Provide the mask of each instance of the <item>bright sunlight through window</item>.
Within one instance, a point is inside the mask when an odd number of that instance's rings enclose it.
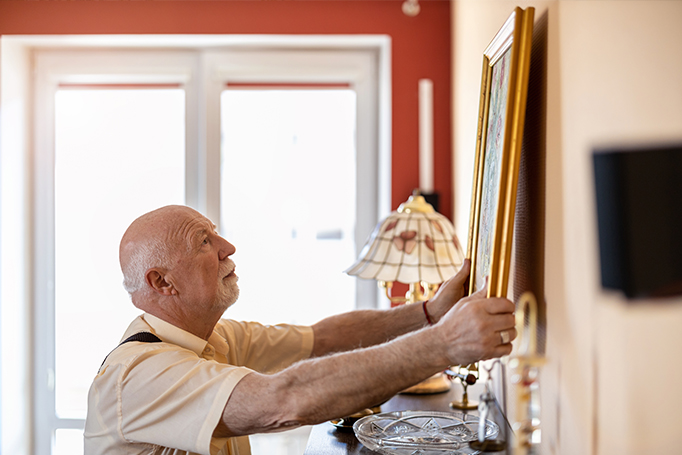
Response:
[[[356,97],[354,91],[345,89],[272,90],[236,89],[223,91],[221,102],[222,159],[221,197],[222,232],[236,247],[235,261],[240,279],[240,297],[238,302],[226,312],[226,317],[272,323],[311,324],[329,315],[352,310],[355,305],[355,280],[342,273],[355,260],[354,233],[356,217],[356,166],[355,153]]]
[[[56,411],[60,417],[85,418],[88,388],[103,359],[118,343],[126,327],[139,312],[132,304],[122,285],[122,276],[118,262],[118,244],[130,221],[143,213],[167,204],[183,204],[185,195],[185,122],[184,91],[177,89],[130,90],[68,89],[56,93],[55,210],[55,339],[56,367],[55,375]],[[82,431],[62,430],[57,432],[55,453],[82,454]]]

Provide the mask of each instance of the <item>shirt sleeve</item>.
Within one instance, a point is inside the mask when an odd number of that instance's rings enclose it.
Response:
[[[239,322],[231,320],[222,320],[219,327],[230,346],[229,363],[246,367],[262,373],[274,373],[311,356],[314,342],[313,328],[306,326],[288,325],[284,324],[271,326],[252,322]]]
[[[245,368],[208,361],[187,350],[179,350],[163,343],[158,343],[132,358],[127,364],[110,366],[118,370],[112,374],[119,374],[117,393],[120,433],[125,440],[171,447],[201,454],[210,454],[212,434],[220,419],[228,399],[237,383],[253,370]],[[118,351],[125,351],[124,346]]]

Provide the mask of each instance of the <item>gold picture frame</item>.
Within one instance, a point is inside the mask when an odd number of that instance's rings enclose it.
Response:
[[[471,271],[469,283],[469,295],[480,290],[488,279],[488,296],[506,296],[509,278],[517,188],[529,77],[534,13],[534,8],[521,9],[517,7],[512,13],[484,51],[473,184],[467,252],[467,256],[471,261]]]

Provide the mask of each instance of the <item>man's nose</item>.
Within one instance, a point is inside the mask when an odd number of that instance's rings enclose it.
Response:
[[[225,239],[219,236],[221,244],[219,252],[219,258],[220,260],[224,260],[236,252],[236,247],[229,242]]]

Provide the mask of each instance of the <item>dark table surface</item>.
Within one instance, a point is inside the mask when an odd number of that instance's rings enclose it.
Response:
[[[304,455],[376,455],[376,453],[363,446],[357,439],[351,429],[338,429],[330,422],[326,422],[313,427],[308,442]],[[478,410],[464,411],[453,409],[449,405],[451,401],[461,399],[462,387],[457,383],[453,383],[449,391],[437,394],[421,395],[399,394],[381,406],[381,412],[388,412],[410,410],[452,411],[470,414],[478,418]],[[469,399],[478,401],[479,391],[476,385],[469,387]],[[503,422],[497,422],[502,430]],[[507,452],[497,452],[503,454]]]

